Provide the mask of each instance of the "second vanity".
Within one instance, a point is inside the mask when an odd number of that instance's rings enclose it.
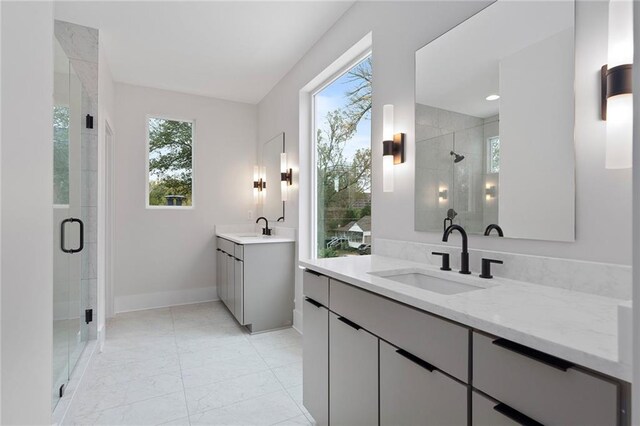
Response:
[[[401,424],[466,425],[624,425],[629,423],[629,387],[631,368],[617,361],[616,334],[609,320],[618,307],[619,300],[499,278],[488,280],[441,271],[432,266],[379,256],[363,256],[304,261],[304,339],[303,402],[318,424],[383,425]],[[437,287],[449,284],[456,288],[450,292]]]
[[[217,232],[216,238],[217,252],[217,286],[218,296],[240,324],[246,326],[251,333],[259,332],[291,326],[293,321],[294,271],[295,238],[285,235],[264,236],[251,232]]]

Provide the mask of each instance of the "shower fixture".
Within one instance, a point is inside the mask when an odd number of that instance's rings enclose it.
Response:
[[[450,151],[450,155],[455,157],[454,159],[454,163],[458,163],[465,159],[464,155],[459,154],[453,151]]]

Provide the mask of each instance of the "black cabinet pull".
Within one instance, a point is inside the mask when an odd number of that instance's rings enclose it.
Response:
[[[552,367],[562,371],[567,371],[567,369],[574,367],[574,364],[570,362],[545,353],[528,347],[502,338],[500,338],[492,341],[493,344],[501,347]]]
[[[318,308],[322,307],[324,306],[320,303],[312,299],[307,297],[305,300],[307,302]]]
[[[433,372],[436,368],[431,364],[412,354],[402,349],[398,349],[397,348],[396,353],[400,355],[421,367],[429,371],[429,372]]]
[[[346,318],[340,316],[337,319],[347,325],[355,329],[356,330],[360,330],[361,328],[359,325],[351,321]]]
[[[321,276],[321,274],[315,271],[309,269],[305,269],[306,272],[313,275],[317,276]]]
[[[536,421],[503,403],[500,403],[493,407],[494,410],[514,421],[519,424],[525,426],[544,426],[543,424]]]

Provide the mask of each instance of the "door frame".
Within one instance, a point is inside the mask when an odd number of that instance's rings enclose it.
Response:
[[[105,195],[104,199],[105,225],[105,293],[104,295],[105,323],[103,327],[106,328],[106,319],[113,317],[115,313],[114,301],[115,297],[114,284],[114,241],[115,219],[115,137],[113,129],[108,120],[104,120],[105,138],[105,171],[104,175],[105,179]]]

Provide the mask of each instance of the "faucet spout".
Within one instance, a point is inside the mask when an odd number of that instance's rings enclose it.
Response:
[[[448,226],[444,232],[442,240],[443,242],[447,242],[450,234],[454,231],[458,231],[462,238],[461,268],[459,272],[462,274],[470,274],[469,265],[468,241],[468,237],[466,232],[462,226],[455,224]]]
[[[260,220],[264,220],[265,224],[265,226],[262,230],[262,234],[268,236],[270,236],[272,232],[272,231],[269,227],[269,223],[267,218],[262,216],[256,220],[256,224],[259,223]]]

